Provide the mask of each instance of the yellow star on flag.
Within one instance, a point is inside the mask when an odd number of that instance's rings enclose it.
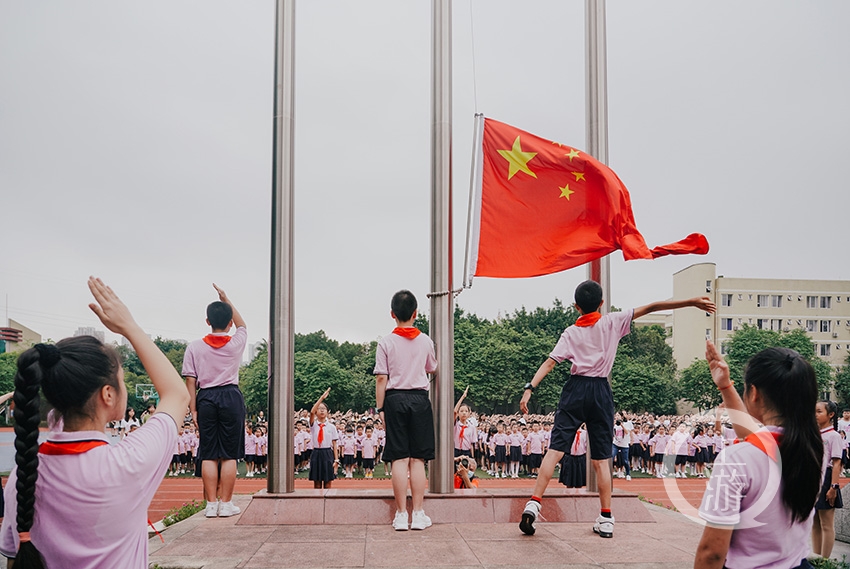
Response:
[[[572,172],[572,173],[575,177],[575,181],[585,180],[584,173],[580,172]]]
[[[578,157],[579,153],[580,152],[574,149],[571,149],[569,153],[568,153],[564,155],[569,157],[569,158],[571,162],[573,158]]]
[[[570,195],[576,192],[570,190],[569,185],[570,184],[566,184],[565,187],[559,187],[559,190],[561,190],[561,195],[558,197],[565,197],[569,202],[570,198]]]
[[[537,152],[525,152],[521,151],[520,138],[518,135],[510,151],[506,150],[498,150],[499,154],[509,162],[509,172],[508,181],[518,172],[521,171],[537,179],[537,175],[528,168],[527,163],[536,156]]]

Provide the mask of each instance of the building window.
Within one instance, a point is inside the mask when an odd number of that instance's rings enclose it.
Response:
[[[772,295],[771,298],[771,306],[775,308],[778,308],[782,306],[782,295]]]
[[[771,319],[771,324],[770,329],[774,331],[781,331],[782,329],[782,319]]]
[[[726,355],[728,351],[726,343],[721,343],[721,347],[720,345],[722,355]]]
[[[732,294],[721,294],[721,306],[728,307],[732,306]]]
[[[722,330],[731,331],[732,329],[732,318],[721,318],[721,328]],[[706,331],[709,332],[709,330]]]
[[[760,307],[768,307],[769,305],[769,295],[758,295],[757,298],[757,306]]]
[[[830,356],[831,354],[831,345],[829,344],[821,344],[820,347],[820,355],[823,356]]]
[[[711,291],[712,280],[706,280],[705,283],[706,283],[705,288],[706,293],[710,293]]]
[[[808,296],[806,297],[807,301],[807,308],[817,308],[818,306],[818,297],[816,296]]]
[[[809,332],[815,332],[817,328],[818,321],[816,320],[806,320],[806,331]]]
[[[749,293],[748,298],[751,302],[753,298],[753,296],[754,295],[750,294]]]
[[[756,324],[758,329],[762,330],[766,330],[770,328],[770,319],[757,319],[757,320]]]
[[[707,339],[711,339],[712,336],[710,327],[705,330],[705,335]]]
[[[741,301],[743,300],[743,296],[742,294],[738,294],[738,300]]]
[[[821,320],[820,323],[820,332],[831,332],[831,321],[829,320]]]
[[[831,296],[824,296],[820,297],[820,307],[828,309],[831,308]]]

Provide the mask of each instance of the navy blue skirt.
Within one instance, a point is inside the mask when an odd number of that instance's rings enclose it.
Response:
[[[510,446],[510,462],[520,462],[522,457],[521,446]]]
[[[311,456],[310,465],[309,480],[314,481],[329,482],[335,479],[336,475],[334,467],[334,456],[333,449],[329,448],[320,448],[318,449],[313,449]]]
[[[565,454],[562,459],[561,464],[561,468],[558,481],[568,487],[575,488],[586,486],[586,454],[576,455]]]

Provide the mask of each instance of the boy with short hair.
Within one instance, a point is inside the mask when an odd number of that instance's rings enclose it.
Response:
[[[392,526],[398,531],[408,530],[408,518],[406,502],[408,478],[412,497],[413,510],[410,529],[422,530],[432,525],[423,508],[426,483],[425,462],[435,458],[435,441],[432,410],[428,392],[431,383],[428,375],[436,371],[437,366],[434,345],[431,339],[413,326],[417,313],[417,300],[410,291],[401,290],[391,298],[391,315],[397,325],[391,334],[385,336],[378,342],[374,372],[376,376],[376,405],[386,429],[386,444],[383,455],[384,460],[392,464],[392,480],[396,511]]]
[[[245,417],[246,413],[244,399],[238,385],[238,374],[247,340],[247,332],[244,320],[223,291],[213,283],[220,300],[208,305],[206,322],[211,328],[210,334],[189,344],[185,352],[182,371],[190,397],[189,408],[200,439],[197,459],[200,463],[206,504],[205,517],[229,517],[240,513],[240,509],[231,502],[237,473],[237,460],[244,457]],[[237,329],[233,336],[227,334],[234,324]]]
[[[540,367],[530,382],[525,385],[519,409],[528,414],[527,404],[533,391],[557,363],[567,360],[572,361],[571,376],[564,386],[555,416],[549,448],[544,457],[532,497],[528,502],[523,513],[520,528],[527,536],[535,533],[534,523],[540,513],[542,496],[552,476],[556,465],[571,447],[577,427],[586,422],[592,462],[597,475],[601,512],[593,528],[595,533],[608,538],[613,536],[614,519],[611,513],[611,473],[607,461],[612,455],[614,411],[613,396],[607,380],[613,366],[619,340],[630,332],[631,322],[635,319],[653,312],[689,307],[695,307],[708,312],[714,312],[716,306],[707,296],[680,301],[660,301],[627,311],[612,313],[602,316],[598,311],[603,302],[602,289],[598,283],[589,280],[580,284],[575,290],[575,306],[581,315],[576,324],[565,329],[549,357]]]

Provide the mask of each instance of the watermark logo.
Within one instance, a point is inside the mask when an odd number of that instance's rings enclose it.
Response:
[[[706,512],[718,525],[732,525],[737,529],[756,528],[767,524],[757,520],[774,500],[781,489],[782,458],[774,435],[766,429],[759,429],[755,420],[745,412],[729,409],[728,413],[733,424],[742,425],[753,433],[745,439],[748,444],[737,448],[733,444],[720,452],[714,462],[709,482],[702,500]],[[699,515],[699,511],[684,496],[676,478],[664,478],[664,487],[668,497],[677,510],[693,521],[704,525],[708,523]],[[674,455],[669,455],[670,462],[665,456],[665,467],[672,471]],[[752,503],[747,503],[748,497],[758,494]],[[752,447],[758,449],[758,455],[753,456]]]

